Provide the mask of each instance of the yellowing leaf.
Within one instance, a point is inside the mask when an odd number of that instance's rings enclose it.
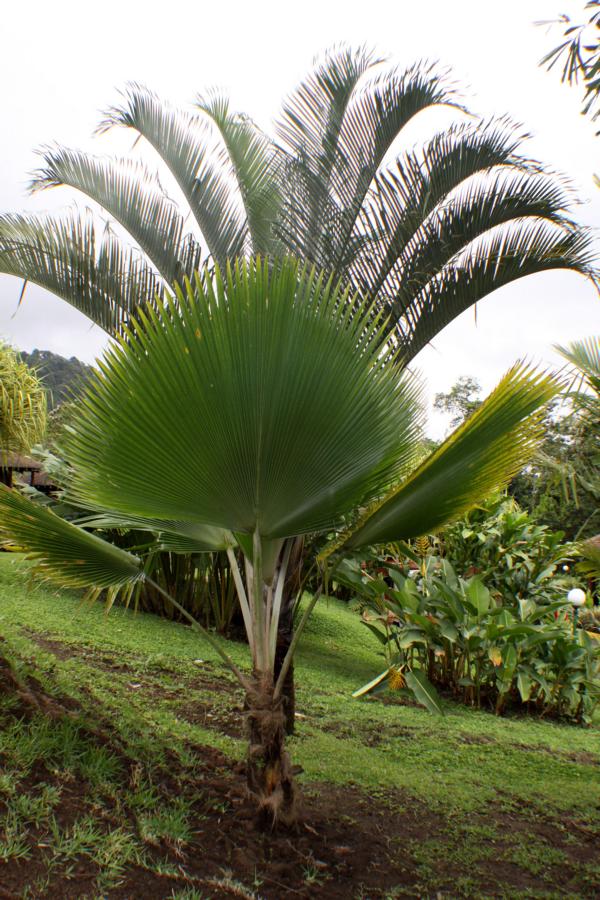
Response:
[[[502,664],[502,655],[500,650],[496,647],[489,649],[488,654],[489,658],[493,665],[497,667]]]

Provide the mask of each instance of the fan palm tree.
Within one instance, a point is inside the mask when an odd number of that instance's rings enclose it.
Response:
[[[67,185],[97,203],[108,220],[99,227],[91,212],[74,212],[66,216],[14,215],[0,217],[0,271],[43,286],[67,301],[112,335],[122,334],[136,309],[151,306],[167,287],[192,275],[204,259],[218,264],[254,253],[277,256],[287,251],[343,278],[385,312],[388,337],[401,350],[405,365],[456,316],[496,289],[526,275],[561,267],[594,278],[589,237],[568,215],[572,199],[564,182],[522,153],[524,133],[505,117],[484,122],[466,115],[454,87],[439,66],[426,64],[387,68],[371,51],[342,48],[329,52],[285,102],[272,137],[260,130],[249,117],[232,112],[226,98],[216,92],[197,98],[191,111],[170,106],[148,89],[133,83],[100,123],[99,132],[126,127],[147,144],[176,185],[184,203],[178,205],[166,192],[160,174],[131,159],[108,159],[60,147],[43,150],[43,163],[30,185],[35,190]],[[456,108],[457,123],[435,134],[417,150],[396,152],[408,125],[422,112],[441,107]],[[289,581],[284,591],[280,654],[284,656],[291,638],[293,603],[304,555],[301,539],[292,551]],[[293,670],[288,677],[288,729],[294,730]]]
[[[125,338],[112,344],[87,390],[68,448],[74,472],[68,495],[78,506],[102,513],[104,523],[136,526],[155,533],[157,546],[189,551],[225,549],[229,555],[250,647],[251,669],[243,673],[209,633],[205,633],[245,690],[249,739],[246,777],[262,818],[269,823],[294,820],[296,790],[284,741],[283,684],[302,630],[322,588],[308,602],[280,669],[275,661],[283,591],[292,549],[301,534],[319,535],[318,565],[324,570],[344,551],[433,532],[517,471],[539,439],[542,419],[536,411],[558,391],[557,382],[517,365],[468,421],[425,460],[420,461],[419,387],[402,369],[399,352],[387,338],[387,321],[370,301],[289,258],[276,265],[255,260],[203,275],[131,320]],[[20,546],[30,549],[43,573],[69,585],[90,587],[95,595],[107,589],[109,606],[119,590],[129,593],[149,577],[141,559],[13,492],[0,490],[1,529]],[[244,567],[237,566],[234,548],[243,551]],[[169,472],[169,478],[148,478],[148,472]],[[169,600],[193,622],[174,597]]]

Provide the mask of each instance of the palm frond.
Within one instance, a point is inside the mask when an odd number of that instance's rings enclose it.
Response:
[[[321,236],[330,230],[330,213],[334,205],[331,193],[331,178],[339,153],[339,138],[350,99],[365,72],[380,60],[364,48],[354,50],[348,47],[339,47],[328,51],[314,69],[285,102],[276,130],[293,162],[293,181],[289,171],[285,172],[284,190],[292,206],[301,183],[303,215],[299,216],[300,209],[297,205],[293,216],[289,210],[284,216],[283,235],[294,233],[285,220],[295,219],[296,227],[295,239],[303,247],[286,245],[289,252],[295,252],[318,265],[326,265],[327,254],[320,247]],[[297,230],[301,223],[302,231]]]
[[[278,135],[293,153],[306,159],[310,167],[327,183],[336,160],[339,137],[350,99],[363,74],[379,60],[365,48],[354,50],[348,47],[338,47],[326,52],[321,62],[315,64],[315,68],[285,102],[280,119],[276,126]]]
[[[218,269],[213,280],[200,278],[162,308],[142,316],[119,346],[112,346],[84,398],[82,411],[66,449],[74,470],[71,495],[76,502],[137,516],[221,527],[235,532],[252,533],[258,528],[263,538],[278,538],[328,527],[359,503],[367,501],[406,469],[412,459],[420,422],[415,406],[418,388],[381,354],[382,321],[369,308],[313,272],[288,259],[276,268],[258,261],[239,265],[222,277]],[[103,439],[108,427],[112,440]]]
[[[99,237],[92,216],[73,213],[62,217],[38,215],[0,215],[0,272],[12,275],[45,288],[65,300],[110,334],[120,334],[130,315],[136,310],[152,304],[156,295],[161,289],[161,279],[134,250],[127,247],[108,229]]]
[[[395,164],[380,172],[372,183],[354,233],[357,246],[363,248],[351,264],[350,273],[353,284],[374,296],[378,294],[401,255],[426,221],[445,208],[461,187],[476,183],[477,179],[484,179],[496,171],[498,179],[507,172],[517,180],[520,172],[531,176],[541,173],[539,165],[517,153],[525,136],[510,120],[502,118],[483,123],[462,123],[439,133],[425,145],[421,153],[407,153],[398,158]]]
[[[381,220],[371,223],[377,230],[371,254],[364,262],[372,268],[379,293],[384,297],[392,297],[396,319],[407,309],[425,286],[460,254],[469,252],[469,245],[499,226],[506,226],[506,234],[514,225],[514,220],[533,219],[545,220],[563,226],[569,231],[573,226],[563,213],[568,204],[567,196],[560,185],[548,176],[503,171],[488,179],[474,178],[464,184],[422,221],[415,232],[406,243],[390,241],[381,227]]]
[[[278,256],[278,248],[274,242],[273,228],[279,209],[280,201],[278,184],[281,163],[280,154],[270,138],[247,116],[231,113],[227,98],[221,94],[215,92],[197,98],[196,105],[212,122],[218,130],[224,144],[221,159],[224,170],[229,169],[236,182],[244,205],[251,242],[250,252]]]
[[[544,220],[514,221],[509,228],[496,230],[482,240],[469,247],[464,255],[455,258],[412,299],[407,307],[396,310],[399,339],[403,346],[406,362],[411,359],[450,322],[468,308],[495,290],[522,277],[555,269],[563,269],[579,273],[592,279],[596,278],[591,236],[586,230],[558,227]],[[394,298],[390,298],[390,307],[393,311]]]
[[[169,106],[160,100],[154,93],[139,85],[131,84],[125,92],[122,106],[110,108],[98,129],[100,133],[116,125],[132,128],[148,141],[171,171],[187,201],[213,259],[222,265],[243,253],[248,233],[248,225],[241,201],[229,176],[212,152],[212,136],[209,123],[200,117]]]
[[[0,534],[21,549],[25,549],[36,562],[38,568],[46,577],[72,587],[119,588],[133,584],[143,577],[141,562],[137,557],[62,519],[46,507],[33,503],[21,496],[18,492],[0,485]]]
[[[406,125],[419,113],[433,106],[441,104],[459,106],[455,90],[449,81],[447,73],[435,64],[420,62],[404,70],[397,67],[379,74],[354,90],[349,101],[338,136],[337,151],[331,173],[331,189],[343,213],[343,219],[336,232],[335,250],[330,264],[333,269],[340,269],[351,256],[348,252],[351,235],[368,191],[382,164],[386,155]]]
[[[553,348],[576,368],[590,389],[600,398],[600,338],[596,336],[591,336],[580,341],[573,342],[566,347],[558,345]]]
[[[449,521],[457,517],[493,490],[507,483],[529,458],[543,435],[543,412],[541,408],[561,389],[557,379],[532,371],[520,362],[511,369],[481,407],[405,480],[368,508],[358,522],[327,550],[324,555],[342,548],[352,549],[373,544],[407,539],[435,532]]]
[[[202,266],[201,247],[191,233],[185,233],[185,222],[175,202],[167,196],[157,176],[140,163],[128,159],[113,160],[63,148],[46,148],[43,152],[43,167],[35,173],[31,185],[32,191],[63,185],[67,185],[83,193],[95,201],[121,224],[144,252],[168,284],[181,280]]]
[[[224,550],[236,546],[236,541],[230,531],[206,525],[191,524],[186,522],[174,522],[153,518],[106,511],[83,516],[76,520],[76,524],[89,529],[116,529],[144,531],[153,535],[160,549],[167,549],[177,552],[203,552]]]

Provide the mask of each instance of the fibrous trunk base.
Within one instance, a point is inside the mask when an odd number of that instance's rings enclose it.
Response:
[[[247,717],[249,740],[247,767],[247,781],[249,792],[257,804],[258,823],[261,828],[272,828],[280,825],[289,826],[296,824],[298,814],[298,798],[289,755],[285,748],[285,718],[281,699],[273,700],[273,677],[256,675],[247,697]]]

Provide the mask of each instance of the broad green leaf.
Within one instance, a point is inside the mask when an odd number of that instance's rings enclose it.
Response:
[[[387,668],[384,672],[381,673],[375,678],[364,686],[353,692],[352,697],[357,698],[361,697],[371,692],[383,682],[388,676],[391,668]]]
[[[439,627],[440,631],[444,638],[445,638],[451,642],[456,642],[459,635],[458,631],[455,626],[446,620],[442,620]]]
[[[380,643],[384,646],[388,643],[389,639],[388,635],[378,627],[368,622],[363,619],[362,624],[366,626],[373,634]]]
[[[519,609],[521,620],[524,621],[530,618],[531,615],[536,612],[537,606],[534,600],[530,598],[518,598]]]
[[[489,610],[491,599],[489,591],[485,586],[479,576],[475,576],[469,580],[466,586],[465,591],[467,597],[476,609],[479,617]]]
[[[533,685],[532,679],[528,673],[520,669],[517,674],[517,687],[520,695],[523,702],[527,702],[530,698]]]
[[[430,712],[441,715],[445,715],[436,690],[421,670],[414,669],[412,670],[407,670],[404,674],[407,686],[413,693],[418,702],[427,708]]]
[[[502,649],[502,656],[503,672],[502,677],[504,681],[510,681],[513,677],[517,662],[517,653],[513,645],[509,644]]]
[[[408,629],[402,631],[399,636],[398,641],[399,646],[403,649],[409,648],[411,646],[416,643],[427,644],[427,640],[422,631],[415,629]]]
[[[491,647],[488,651],[488,656],[493,665],[497,667],[501,665],[503,660],[502,657],[502,653],[499,647]]]

